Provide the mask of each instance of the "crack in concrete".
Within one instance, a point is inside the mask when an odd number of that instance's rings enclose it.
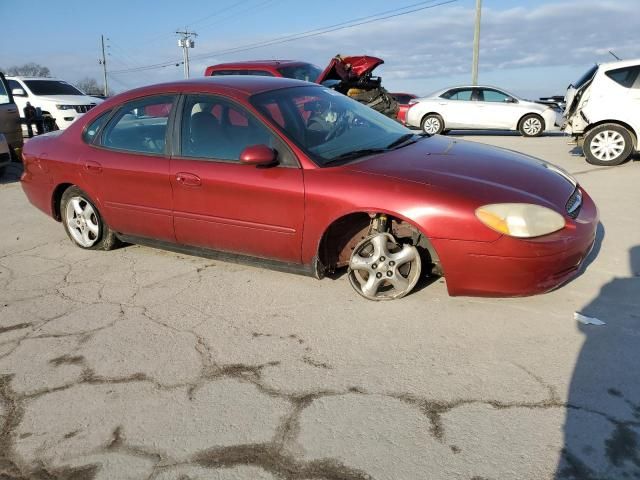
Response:
[[[276,445],[268,444],[250,444],[210,449],[196,455],[192,458],[192,462],[208,468],[227,468],[242,465],[256,466],[284,480],[301,480],[310,478],[328,480],[370,480],[374,478],[363,471],[351,468],[335,460],[329,459],[316,460],[306,462],[298,460],[291,456],[283,454]]]

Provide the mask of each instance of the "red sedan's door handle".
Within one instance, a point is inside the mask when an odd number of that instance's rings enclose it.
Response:
[[[84,166],[85,170],[89,172],[90,173],[102,173],[102,167],[100,163],[93,161],[85,161]]]
[[[197,175],[185,172],[178,172],[175,177],[177,182],[185,186],[189,186],[194,187],[201,186],[201,179]]]

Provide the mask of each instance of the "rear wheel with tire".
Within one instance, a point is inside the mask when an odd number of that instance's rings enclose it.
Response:
[[[523,117],[520,122],[518,128],[521,134],[526,137],[534,137],[541,136],[545,128],[544,119],[536,114],[528,114]]]
[[[617,124],[610,123],[600,125],[588,131],[584,137],[583,145],[583,149],[587,162],[591,164],[603,166],[614,166],[622,163],[629,158],[633,149],[633,139],[631,133],[624,127]]]
[[[60,204],[60,210],[62,222],[66,232],[70,239],[79,247],[84,249],[101,250],[111,250],[118,244],[118,240],[114,233],[103,220],[98,210],[85,193],[77,187],[70,187],[63,193]]]
[[[421,128],[426,134],[431,135],[439,134],[443,132],[444,128],[444,123],[443,119],[440,115],[436,114],[427,114],[422,120],[421,124]]]

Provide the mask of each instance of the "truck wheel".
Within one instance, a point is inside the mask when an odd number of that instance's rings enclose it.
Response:
[[[583,151],[585,155],[587,162],[594,165],[607,166],[614,166],[622,163],[630,157],[633,147],[632,135],[626,128],[620,125],[612,123],[606,123],[598,126],[588,131],[584,137]]]

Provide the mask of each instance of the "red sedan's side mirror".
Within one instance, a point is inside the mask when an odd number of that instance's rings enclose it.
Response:
[[[253,145],[245,148],[240,154],[239,160],[243,164],[248,165],[263,166],[275,164],[277,157],[277,152],[265,145]]]

